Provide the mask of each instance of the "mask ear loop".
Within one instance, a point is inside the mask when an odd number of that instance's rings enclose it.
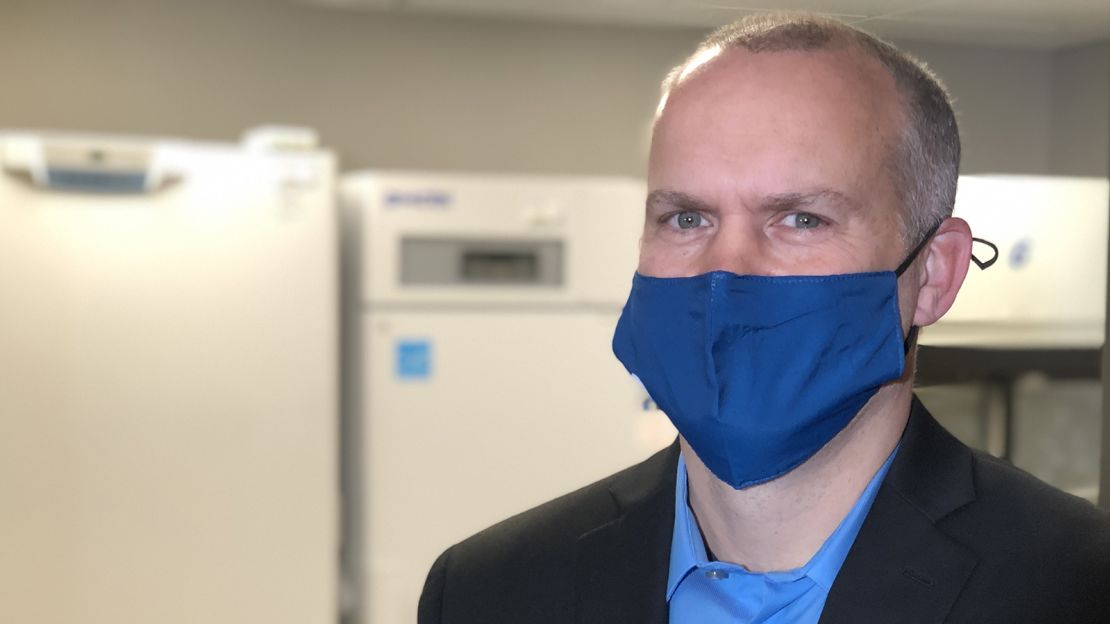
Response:
[[[940,226],[942,222],[938,222],[926,232],[922,239],[895,270],[896,277],[900,277],[916,259],[921,252],[929,242]]]
[[[943,220],[930,228],[922,238],[922,239],[907,256],[901,264],[894,271],[896,277],[900,277],[916,259],[924,248],[931,240],[943,221]],[[911,325],[903,343],[904,355],[908,355],[911,347],[916,341],[919,329],[917,325]]]
[[[990,259],[984,261],[977,258],[974,253],[971,256],[971,260],[977,265],[980,270],[985,270],[994,264],[999,259],[999,249],[995,244],[985,239],[973,237],[972,241],[986,245],[991,248],[994,254]]]
[[[906,272],[910,264],[914,263],[921,251],[932,239],[932,234],[936,234],[937,230],[944,221],[940,220],[923,236],[921,236],[921,240],[902,262],[895,271],[896,278],[900,278],[901,274]],[[909,331],[906,335],[906,339],[902,341],[902,354],[909,355],[909,349],[917,340],[918,325],[909,325]]]
[[[918,245],[895,271],[896,276],[900,276],[917,257],[939,227],[940,222],[932,228]],[[981,271],[990,267],[998,260],[1000,253],[997,245],[985,239],[973,237],[972,241],[987,245],[993,252],[993,257],[986,260],[981,260],[972,254],[971,259]],[[908,355],[911,347],[915,342],[919,331],[919,326],[912,325],[904,341],[904,354]]]

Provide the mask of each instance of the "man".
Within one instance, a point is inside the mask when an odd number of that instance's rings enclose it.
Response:
[[[936,322],[950,308],[968,268],[973,238],[965,221],[951,217],[958,173],[959,138],[947,94],[924,68],[885,43],[831,20],[808,15],[750,17],[716,32],[667,80],[653,135],[648,174],[649,191],[638,276],[614,337],[614,351],[676,425],[681,437],[676,445],[621,473],[501,523],[447,550],[430,571],[418,611],[421,624],[685,622],[1110,622],[1110,522],[1105,514],[953,439],[911,394],[916,328]]]

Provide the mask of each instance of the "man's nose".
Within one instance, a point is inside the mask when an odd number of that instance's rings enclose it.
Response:
[[[704,248],[699,261],[699,274],[714,271],[726,271],[741,275],[760,274],[762,264],[759,254],[759,246],[755,236],[741,228],[720,228],[709,244]]]

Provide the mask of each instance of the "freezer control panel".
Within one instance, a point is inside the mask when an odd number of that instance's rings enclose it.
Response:
[[[467,286],[561,286],[565,280],[563,242],[559,240],[525,240],[515,241],[499,239],[404,238],[401,243],[400,282],[403,286],[444,286],[448,285]]]

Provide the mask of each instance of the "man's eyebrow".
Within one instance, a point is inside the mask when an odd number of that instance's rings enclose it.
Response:
[[[649,209],[656,207],[669,206],[679,210],[702,211],[710,211],[713,209],[711,205],[688,194],[672,190],[661,189],[650,192],[646,200],[646,205]]]
[[[834,190],[825,188],[819,188],[802,192],[779,193],[766,196],[760,202],[762,209],[777,211],[795,210],[807,207],[819,202],[833,204],[849,210],[857,210],[859,206],[855,200],[844,194]]]
[[[765,196],[759,200],[759,208],[766,211],[777,211],[798,210],[819,203],[830,203],[849,210],[858,210],[859,204],[854,199],[840,192],[826,188],[819,188],[800,192],[777,193]],[[712,205],[688,194],[679,191],[660,189],[649,193],[646,202],[647,208],[664,208],[668,207],[679,210],[702,211],[713,211]]]

